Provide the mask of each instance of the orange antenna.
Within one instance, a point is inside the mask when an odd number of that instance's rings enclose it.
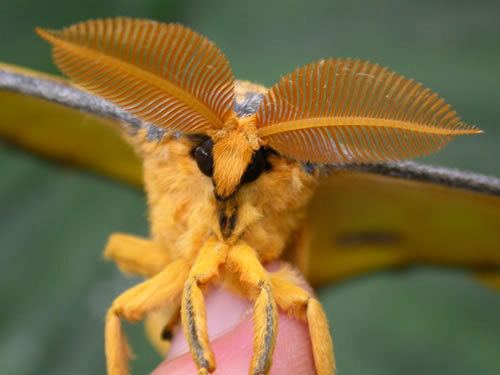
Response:
[[[232,110],[234,79],[227,60],[217,47],[204,37],[185,27],[175,24],[164,24],[147,20],[138,20],[123,18],[117,18],[83,22],[58,31],[37,29],[38,34],[54,46],[53,54],[55,62],[62,71],[78,85],[114,103],[143,120],[175,131],[194,132],[204,132],[211,129],[221,128],[225,119]]]
[[[286,155],[301,160],[328,163],[367,163],[405,159],[428,154],[438,150],[456,135],[481,133],[478,129],[460,121],[456,114],[439,96],[420,84],[379,66],[365,61],[346,59],[331,59],[307,65],[282,78],[266,95],[258,110],[257,117],[258,134],[274,148]]]

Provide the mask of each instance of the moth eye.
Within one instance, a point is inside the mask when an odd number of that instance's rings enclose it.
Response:
[[[267,160],[265,150],[259,148],[254,154],[251,162],[248,166],[245,172],[242,177],[241,182],[242,184],[247,183],[254,181],[261,175],[264,170],[270,169],[270,165]]]
[[[207,139],[199,145],[195,147],[193,155],[196,161],[198,167],[203,174],[211,178],[213,174],[213,156],[212,152],[213,146],[213,142],[211,139]]]

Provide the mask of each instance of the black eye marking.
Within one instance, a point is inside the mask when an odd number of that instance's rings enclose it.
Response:
[[[212,151],[213,147],[213,141],[209,138],[207,138],[197,146],[192,149],[191,154],[196,161],[198,167],[203,174],[211,178],[213,174],[213,155]]]
[[[241,179],[241,184],[249,183],[255,181],[263,172],[271,169],[271,165],[267,159],[268,150],[261,148],[254,153],[251,162],[248,166]]]

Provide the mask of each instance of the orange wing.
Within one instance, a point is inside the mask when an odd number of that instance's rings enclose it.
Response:
[[[316,285],[334,282],[375,271],[417,265],[463,268],[478,273],[491,285],[499,286],[500,268],[500,179],[407,162],[401,164],[374,166],[348,171],[338,171],[324,177],[309,207],[309,216],[312,242],[309,279]]]
[[[135,186],[142,186],[142,169],[141,162],[132,149],[124,140],[122,135],[129,137],[143,127],[139,120],[108,103],[87,93],[65,80],[45,74],[0,63],[0,102],[2,106],[0,117],[0,138],[11,143],[45,157],[99,173]],[[155,128],[145,128],[151,131]]]

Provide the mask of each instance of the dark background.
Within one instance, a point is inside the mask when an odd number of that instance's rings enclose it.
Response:
[[[485,129],[484,135],[461,139],[425,162],[499,175],[500,115],[500,1],[435,0],[331,1],[268,0],[238,1],[93,0],[60,2],[53,0],[2,0],[0,4],[0,60],[49,72],[55,72],[47,45],[34,36],[34,26],[59,28],[89,18],[123,15],[183,23],[208,36],[225,52],[237,77],[270,85],[295,67],[323,57],[359,57],[385,65],[407,76],[416,78],[445,97],[467,121]],[[118,231],[147,235],[146,212],[143,194],[99,177],[47,162],[0,144],[0,374],[96,374],[104,372],[102,329],[104,312],[114,296],[139,280],[124,279],[112,265],[101,260],[101,252],[109,234]],[[417,268],[396,272],[382,272],[318,291],[333,326],[340,374],[500,374],[500,295],[482,286],[470,275],[459,271]],[[144,374],[160,360],[145,341],[141,325],[130,328],[131,340],[139,358],[132,364],[136,374]]]

